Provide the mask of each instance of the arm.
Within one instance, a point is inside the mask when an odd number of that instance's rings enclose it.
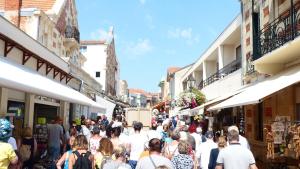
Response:
[[[58,161],[56,165],[57,169],[61,169],[62,164],[65,162],[66,158],[68,152],[64,153],[63,155]]]
[[[214,154],[213,156],[214,151],[212,150],[211,149],[209,160],[208,169],[213,169],[213,165],[214,157],[213,158]]]
[[[258,169],[256,165],[255,164],[251,164],[253,165],[250,165],[250,169]]]

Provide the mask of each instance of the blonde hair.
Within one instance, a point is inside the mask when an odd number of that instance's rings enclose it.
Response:
[[[123,157],[127,156],[126,155],[126,150],[124,146],[118,145],[120,146],[117,146],[114,150],[114,154],[116,158]]]
[[[32,129],[29,127],[25,127],[23,130],[23,137],[32,137]]]
[[[218,147],[221,148],[222,148],[226,147],[227,143],[225,137],[224,136],[220,136],[218,139]]]

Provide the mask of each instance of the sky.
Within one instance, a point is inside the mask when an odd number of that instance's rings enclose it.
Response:
[[[140,0],[76,0],[76,2],[81,40],[98,40],[107,38],[107,33],[110,27],[114,27],[115,42],[116,54],[120,64],[120,78],[127,81],[129,88],[138,88],[143,89],[149,92],[159,92],[158,84],[167,74],[167,67],[183,67],[196,61],[201,55],[219,35],[240,12],[240,5],[238,0]]]

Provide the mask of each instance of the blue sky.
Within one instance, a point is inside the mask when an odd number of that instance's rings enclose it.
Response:
[[[114,26],[115,34],[116,51],[121,67],[121,79],[127,80],[129,88],[139,88],[153,92],[159,92],[158,84],[162,77],[166,77],[168,67],[173,66],[183,67],[196,61],[201,55],[233,19],[237,16],[240,11],[240,5],[238,0],[141,0],[76,0],[77,6],[79,25],[82,40],[94,40],[106,38],[110,26]]]

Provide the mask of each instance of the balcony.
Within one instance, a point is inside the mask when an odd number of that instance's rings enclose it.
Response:
[[[207,86],[221,79],[222,79],[232,73],[241,68],[241,60],[236,60],[232,62],[225,66],[214,74],[207,78],[208,79],[203,80],[199,83],[198,87],[200,90],[206,86]]]
[[[65,33],[65,40],[64,42],[65,46],[66,46],[70,48],[76,45],[77,46],[79,45],[80,41],[80,33],[76,27],[74,26],[70,26],[69,24],[66,28]]]
[[[258,36],[253,38],[257,41],[257,45],[253,47],[257,49],[257,55],[253,57],[255,67],[259,72],[271,74],[280,70],[284,68],[284,64],[291,62],[295,60],[299,57],[300,38],[297,37],[300,35],[300,2],[295,3],[290,9],[284,12],[277,18],[269,24],[264,28],[258,32]]]

